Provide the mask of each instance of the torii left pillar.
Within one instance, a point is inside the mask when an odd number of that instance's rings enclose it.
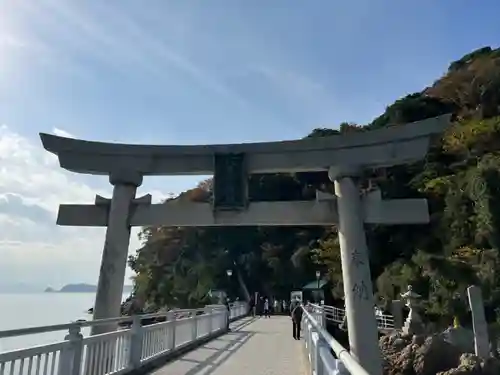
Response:
[[[93,320],[119,317],[121,313],[121,306],[130,239],[130,227],[129,220],[132,206],[134,202],[137,189],[142,183],[142,175],[127,171],[110,174],[109,179],[110,183],[114,186],[111,200],[109,204],[108,221],[95,302],[93,316]],[[92,326],[91,334],[95,335],[116,330],[116,324]]]

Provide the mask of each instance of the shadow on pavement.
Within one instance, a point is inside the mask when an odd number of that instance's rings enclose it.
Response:
[[[251,318],[240,323],[232,324],[230,332],[216,339],[209,342],[197,350],[212,351],[212,353],[202,360],[189,358],[189,354],[177,360],[195,363],[197,364],[187,371],[184,375],[196,375],[202,373],[206,375],[212,374],[215,370],[229,358],[248,341],[251,337],[255,335],[255,332],[243,330],[242,329],[257,320],[259,318]]]
[[[231,330],[234,331],[238,331],[242,329],[243,327],[247,326],[252,323],[259,319],[258,317],[252,317],[241,321],[241,323],[239,322],[238,321],[235,325],[234,322],[231,326]]]

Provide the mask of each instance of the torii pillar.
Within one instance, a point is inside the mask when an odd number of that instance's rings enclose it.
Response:
[[[382,375],[382,361],[378,344],[378,330],[374,310],[375,305],[370,270],[368,252],[364,227],[365,212],[360,196],[360,192],[355,182],[361,172],[361,168],[354,166],[336,166],[329,169],[329,178],[334,182],[338,213],[338,231],[341,253],[341,260],[349,341],[351,353],[370,375]]]
[[[121,306],[130,239],[130,228],[129,220],[137,189],[142,183],[142,178],[140,174],[129,171],[120,171],[109,174],[109,181],[114,186],[111,200],[105,199],[99,196],[96,197],[96,205],[109,205],[108,220],[96,295],[93,313],[93,320],[113,318],[121,316]],[[96,325],[92,326],[91,334],[94,335],[115,330],[116,324]]]

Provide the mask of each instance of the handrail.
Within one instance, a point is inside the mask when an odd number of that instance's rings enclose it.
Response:
[[[135,371],[159,357],[173,355],[180,350],[185,349],[199,341],[209,339],[225,332],[228,322],[248,315],[247,303],[232,303],[229,309],[222,305],[208,306],[202,309],[183,310],[190,315],[180,319],[176,316],[179,310],[171,310],[167,312],[92,321],[82,321],[71,323],[4,331],[0,331],[0,337],[8,337],[56,331],[69,328],[64,338],[56,342],[19,349],[11,349],[0,353],[0,374],[24,374],[27,368],[29,373],[43,373],[49,375],[79,375],[83,373],[95,375],[124,375]],[[94,336],[83,336],[80,327],[98,324],[107,324],[111,322],[133,322],[130,326]],[[144,326],[142,320],[154,317],[165,317],[166,321]],[[196,313],[203,310],[203,314]]]
[[[55,331],[68,330],[75,327],[89,327],[109,324],[114,323],[118,324],[123,323],[130,323],[134,320],[134,316],[124,316],[119,317],[95,320],[78,320],[73,322],[61,324],[43,326],[39,326],[24,328],[5,330],[0,331],[0,339],[4,338],[51,332]],[[146,319],[157,318],[164,318],[170,313],[185,313],[204,312],[206,308],[198,308],[196,309],[181,309],[175,310],[175,309],[159,313],[142,314],[138,316],[141,321]],[[222,305],[221,307],[213,307],[213,309],[225,309]],[[234,302],[230,307],[235,306]]]
[[[347,370],[353,375],[370,375],[343,346],[330,335],[315,319],[307,310],[304,305],[301,305],[304,313],[308,321],[321,338],[324,340],[333,351],[337,357],[344,365]]]

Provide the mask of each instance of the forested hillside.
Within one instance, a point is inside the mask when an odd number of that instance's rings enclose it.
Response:
[[[427,197],[431,210],[431,224],[416,226],[374,226],[367,228],[372,270],[378,296],[387,300],[394,298],[411,282],[416,291],[425,297],[427,312],[450,316],[465,306],[465,288],[472,283],[481,284],[488,307],[500,305],[500,51],[486,47],[469,54],[450,64],[446,74],[428,88],[400,99],[388,107],[384,113],[366,125],[343,123],[337,129],[315,129],[307,137],[316,137],[353,131],[361,131],[415,121],[447,113],[453,113],[453,125],[431,150],[426,160],[414,165],[367,172],[363,186],[379,186],[386,198]],[[259,290],[274,295],[286,296],[292,288],[301,286],[313,278],[316,269],[321,269],[333,283],[333,295],[339,297],[343,293],[338,241],[335,228],[287,227],[233,227],[229,228],[144,228],[141,233],[143,246],[129,262],[137,275],[135,282],[135,299],[142,305],[146,303],[158,306],[166,304],[193,305],[203,303],[208,291],[215,288],[236,288],[235,283],[229,283],[225,272],[235,261],[251,291]],[[313,199],[315,190],[333,191],[325,173],[300,173],[302,174],[256,175],[250,179],[250,197],[254,200],[284,200]],[[181,195],[178,200],[208,201],[210,197],[210,180]]]

